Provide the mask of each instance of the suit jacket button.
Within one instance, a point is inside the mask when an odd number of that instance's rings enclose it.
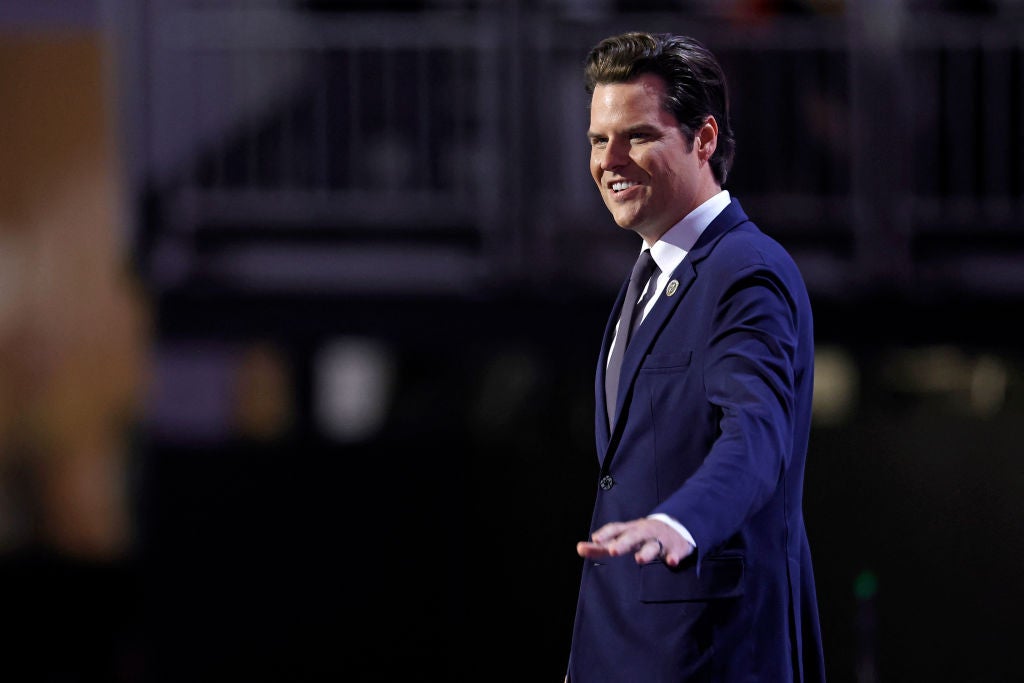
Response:
[[[611,475],[607,475],[602,476],[599,482],[599,485],[601,489],[606,491],[611,489],[614,485],[614,480]]]

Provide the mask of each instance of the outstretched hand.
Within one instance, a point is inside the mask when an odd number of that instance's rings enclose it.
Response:
[[[582,558],[595,559],[614,557],[632,553],[637,564],[646,564],[662,558],[668,566],[675,567],[693,552],[694,547],[672,528],[658,519],[642,518],[626,522],[614,522],[606,524],[592,534],[591,540],[577,543],[577,552]]]

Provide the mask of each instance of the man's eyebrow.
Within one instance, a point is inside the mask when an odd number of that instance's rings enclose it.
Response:
[[[652,133],[656,131],[656,127],[646,124],[637,124],[620,131],[624,134],[628,135],[638,133]],[[587,131],[587,138],[602,137],[607,137],[606,135],[592,131]]]

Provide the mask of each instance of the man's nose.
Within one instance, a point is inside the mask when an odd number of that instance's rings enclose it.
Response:
[[[622,166],[627,162],[629,157],[627,145],[621,142],[609,141],[605,148],[603,157],[601,161],[601,167],[605,170],[611,170]]]

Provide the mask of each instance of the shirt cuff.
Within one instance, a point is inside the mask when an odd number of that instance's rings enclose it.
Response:
[[[657,513],[647,516],[651,519],[656,519],[663,522],[671,527],[685,539],[692,546],[696,549],[697,546],[695,541],[689,531],[681,524],[673,518],[663,513]]]

